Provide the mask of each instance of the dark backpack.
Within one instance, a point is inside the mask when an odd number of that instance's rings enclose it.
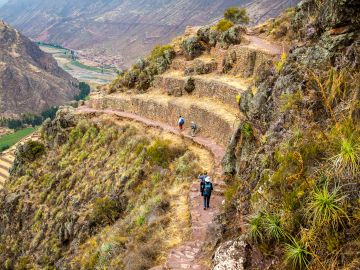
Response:
[[[212,183],[208,182],[205,182],[204,189],[204,193],[203,191],[204,196],[209,196],[211,195],[212,187]]]

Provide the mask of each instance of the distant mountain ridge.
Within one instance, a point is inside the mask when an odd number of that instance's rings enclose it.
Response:
[[[108,60],[114,64],[127,66],[137,58],[146,54],[156,44],[166,43],[179,34],[183,32],[187,25],[204,25],[220,17],[226,8],[230,6],[245,6],[256,23],[266,18],[276,16],[285,8],[298,2],[297,0],[201,0],[197,1],[185,0],[81,0],[74,1],[70,0],[10,0],[7,4],[0,9],[0,17],[4,19],[22,31],[32,39],[59,44],[70,48],[84,50],[86,54],[96,58],[100,62]]]
[[[54,58],[49,54],[45,53],[35,44],[19,32],[0,21],[0,116],[12,116],[24,113],[39,113],[51,106],[56,106],[61,105],[71,100],[78,94],[77,81],[66,72],[60,68]]]

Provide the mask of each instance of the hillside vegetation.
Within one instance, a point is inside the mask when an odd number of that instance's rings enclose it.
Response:
[[[142,126],[109,118],[78,119],[69,109],[59,111],[55,120],[46,122],[43,128],[43,140],[38,142],[30,142],[17,149],[16,158],[11,174],[11,179],[0,193],[1,230],[0,241],[0,265],[7,269],[147,269],[162,261],[168,249],[186,239],[189,222],[188,200],[187,195],[191,181],[200,169],[197,156],[190,151],[180,139],[171,141],[161,137],[155,132],[145,132]]]
[[[360,227],[359,207],[360,147],[359,102],[360,98],[359,47],[359,22],[357,13],[360,7],[358,1],[304,1],[294,10],[289,10],[278,19],[262,26],[262,33],[279,40],[279,28],[283,27],[281,39],[295,41],[298,46],[294,47],[277,62],[263,67],[254,79],[254,86],[239,97],[239,106],[246,119],[238,128],[233,137],[234,143],[229,146],[224,165],[229,175],[227,197],[228,202],[224,217],[229,222],[224,228],[238,228],[241,233],[223,235],[229,241],[217,250],[218,254],[226,252],[228,243],[240,242],[252,249],[240,249],[249,269],[359,269]]]
[[[194,265],[208,269],[220,270],[269,269],[354,270],[360,268],[360,65],[359,0],[304,0],[294,9],[286,10],[282,15],[259,26],[246,28],[247,17],[241,9],[230,9],[221,20],[210,25],[191,29],[167,45],[155,47],[149,56],[138,61],[112,83],[93,95],[76,116],[69,109],[59,111],[55,120],[43,124],[43,141],[29,143],[18,148],[10,180],[0,194],[0,244],[0,261],[8,269],[148,269],[155,265],[157,269],[168,269],[168,258],[182,267],[190,269]],[[214,155],[224,155],[223,146],[228,146],[222,162],[224,177],[219,177],[217,206],[210,210],[222,208],[222,213],[202,226],[206,243],[196,235],[200,227],[190,222],[207,213],[197,201],[191,204],[190,217],[188,199],[192,195],[191,180],[208,163],[182,139],[156,132],[150,128],[114,118],[115,113],[170,130],[180,113],[186,118],[185,129],[192,120],[200,127],[195,139],[212,149]],[[81,110],[89,116],[79,117]],[[107,116],[95,116],[100,112]]]

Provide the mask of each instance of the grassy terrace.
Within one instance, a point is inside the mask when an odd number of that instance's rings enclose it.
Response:
[[[1,136],[0,137],[0,152],[1,152],[9,148],[15,144],[23,138],[29,135],[35,131],[35,128],[25,128],[20,130],[19,130],[14,133]]]

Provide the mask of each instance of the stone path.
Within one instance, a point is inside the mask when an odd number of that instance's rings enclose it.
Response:
[[[273,42],[268,41],[259,37],[255,35],[248,34],[244,37],[250,42],[249,46],[256,49],[263,50],[271,54],[277,55],[281,55],[283,52],[287,52],[288,50],[289,49],[285,46],[280,45]]]
[[[204,245],[209,226],[216,215],[220,213],[220,208],[222,204],[223,198],[222,192],[225,185],[222,178],[222,174],[221,161],[225,153],[224,149],[208,138],[196,136],[197,137],[191,137],[186,130],[181,132],[175,127],[130,113],[114,110],[107,109],[103,110],[93,109],[85,107],[80,107],[77,111],[78,114],[108,114],[135,121],[151,127],[158,128],[170,133],[181,136],[192,141],[209,150],[213,154],[214,160],[214,166],[211,175],[213,179],[214,187],[214,192],[211,198],[211,208],[208,210],[203,210],[202,198],[199,192],[199,182],[196,181],[192,184],[190,193],[191,231],[191,235],[190,239],[181,245],[171,250],[169,254],[166,263],[162,266],[153,267],[152,270],[171,269],[194,269],[205,270],[209,268],[203,260],[202,253],[202,248]]]

